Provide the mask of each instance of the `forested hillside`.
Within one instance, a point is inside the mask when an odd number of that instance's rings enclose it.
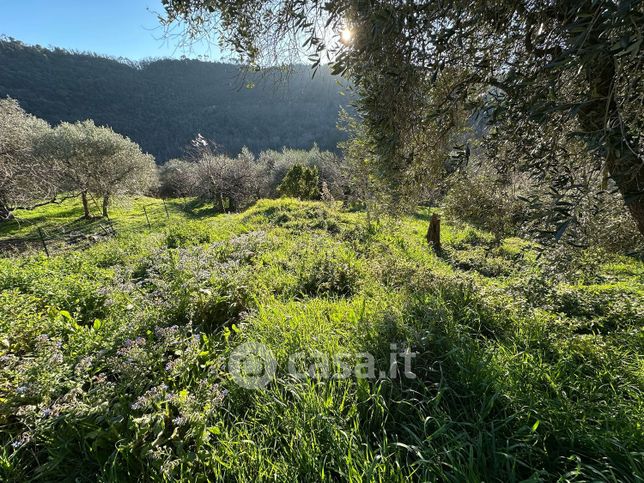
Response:
[[[312,79],[312,71],[307,67],[299,67],[287,80],[279,81],[253,75],[241,76],[237,65],[205,62],[194,60],[150,60],[137,63],[58,49],[51,50],[10,40],[0,42],[0,97],[10,96],[18,100],[25,110],[52,123],[92,118],[98,125],[109,125],[117,132],[128,136],[160,162],[181,155],[185,145],[199,133],[217,142],[225,152],[236,154],[244,145],[257,152],[266,149],[278,149],[284,146],[307,148],[316,142],[322,149],[335,149],[342,135],[336,128],[339,107],[348,103],[335,79],[323,68]]]

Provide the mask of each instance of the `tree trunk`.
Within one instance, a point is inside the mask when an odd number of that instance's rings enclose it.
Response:
[[[217,203],[216,208],[220,213],[225,213],[226,209],[226,204],[224,196],[221,194],[219,194]]]
[[[642,236],[644,236],[644,164],[638,155],[639,151],[638,140],[629,130],[629,126],[624,124],[614,97],[614,83],[616,75],[615,61],[612,55],[607,51],[597,57],[596,61],[585,66],[589,90],[591,94],[590,100],[579,111],[579,121],[585,132],[589,135],[591,144],[603,146],[607,171],[616,184],[630,213],[634,219]]]
[[[107,192],[103,197],[102,208],[102,216],[105,218],[109,219],[108,209],[110,200],[110,196]]]
[[[81,194],[82,206],[83,204],[84,217],[85,219],[89,219],[91,218],[91,214],[89,208],[89,203],[87,197],[87,191],[82,191]]]
[[[640,162],[635,155],[630,152],[625,154],[620,155],[610,148],[607,157],[607,167],[610,174],[622,195],[627,208],[634,219],[642,236],[644,236],[644,163]]]
[[[427,241],[429,245],[433,248],[436,253],[441,253],[440,228],[440,218],[435,212],[431,217],[430,222],[426,236]]]
[[[1,203],[0,204],[0,222],[7,221],[13,219],[13,217],[12,210],[8,207]]]

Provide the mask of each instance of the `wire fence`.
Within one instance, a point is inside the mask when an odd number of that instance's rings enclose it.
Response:
[[[180,212],[186,212],[186,206],[167,202],[163,200],[162,204],[150,204],[125,212],[120,216],[104,218],[104,217],[88,219],[81,218],[64,224],[38,224],[27,234],[20,236],[0,239],[0,257],[5,257],[41,251],[48,257],[67,251],[84,249],[97,243],[114,237],[119,233],[138,230],[142,227],[153,228],[167,225],[172,222],[173,216],[176,220]]]

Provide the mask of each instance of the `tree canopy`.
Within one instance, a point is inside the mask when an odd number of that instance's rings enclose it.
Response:
[[[164,0],[166,25],[182,24],[188,37],[214,31],[250,65],[259,67],[294,58],[292,53],[302,43],[316,66],[326,57],[332,63],[332,72],[349,76],[360,91],[358,103],[368,137],[373,140],[376,171],[394,188],[404,192],[422,181],[429,161],[443,158],[465,119],[484,118],[489,154],[515,169],[524,169],[553,182],[554,208],[560,214],[555,234],[570,223],[574,201],[569,195],[578,183],[574,171],[566,168],[566,143],[580,141],[587,164],[605,173],[604,187],[615,185],[644,234],[644,163],[642,154],[644,71],[642,60],[644,23],[644,7],[641,1],[581,0],[470,2],[335,0],[254,1]],[[351,41],[339,37],[341,32],[351,30]]]
[[[52,196],[55,192],[55,185],[52,180],[50,167],[34,154],[34,143],[50,129],[48,124],[44,121],[26,113],[14,99],[0,99],[0,220],[9,216],[14,209],[20,206],[26,206],[40,199]]]
[[[142,152],[139,146],[127,138],[115,132],[110,128],[97,126],[90,120],[72,124],[64,122],[41,137],[37,149],[41,157],[49,160],[51,165],[60,164],[59,188],[82,193],[86,218],[90,216],[87,201],[87,194],[94,194],[103,197],[103,215],[107,217],[110,198],[114,195],[140,193],[153,185],[156,177],[156,168],[153,157]]]

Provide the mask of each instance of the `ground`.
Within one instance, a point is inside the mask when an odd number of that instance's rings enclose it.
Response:
[[[4,481],[96,481],[160,480],[397,481],[411,478],[418,481],[637,480],[644,477],[644,394],[644,262],[594,251],[545,250],[518,238],[497,241],[490,234],[443,220],[443,254],[432,253],[424,239],[431,209],[420,209],[414,216],[367,225],[367,215],[332,204],[264,199],[243,213],[218,215],[183,200],[122,200],[111,215],[113,231],[76,247],[67,237],[52,244],[49,259],[37,243],[0,257],[0,478]],[[39,226],[48,234],[61,232],[60,226],[99,233],[101,221],[77,222],[81,205],[73,200],[30,213],[18,213],[24,222],[0,225],[0,240],[35,237]],[[229,361],[241,348],[261,345],[276,361],[274,376],[250,388]],[[404,375],[403,358],[411,360],[411,374]],[[353,368],[369,363],[371,354],[375,371]],[[337,370],[341,360],[350,370]]]

